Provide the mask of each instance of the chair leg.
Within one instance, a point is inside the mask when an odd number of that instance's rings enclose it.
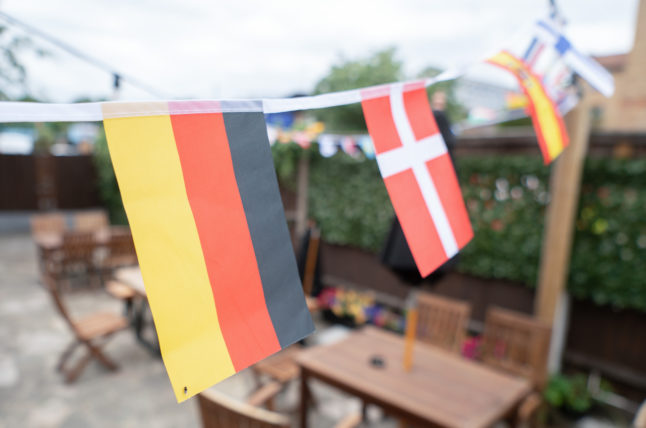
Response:
[[[78,341],[73,341],[66,349],[62,354],[59,359],[56,369],[58,372],[63,371],[65,364],[75,349],[78,347],[79,343]]]
[[[77,363],[73,368],[64,373],[65,375],[65,379],[66,383],[73,383],[78,377],[81,373],[92,357],[92,354],[88,351]]]
[[[101,350],[99,346],[93,344],[93,343],[88,342],[86,343],[91,355],[95,358],[107,368],[112,371],[116,371],[118,369],[118,365],[107,357]]]

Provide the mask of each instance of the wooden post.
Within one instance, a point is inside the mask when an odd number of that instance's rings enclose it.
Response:
[[[303,149],[299,161],[297,175],[297,196],[295,222],[295,234],[297,242],[303,235],[307,229],[308,211],[308,199],[309,177],[309,152]]]
[[[552,326],[553,330],[551,347],[559,349],[564,343],[554,343],[565,340],[565,325],[567,317],[567,311],[563,297],[566,289],[571,251],[580,192],[581,179],[589,141],[591,120],[589,106],[584,95],[578,106],[566,116],[565,121],[570,138],[570,144],[554,163],[550,179],[550,192],[551,200],[547,210],[535,303],[535,316]],[[560,355],[558,351],[551,360],[560,362]],[[551,368],[555,367],[553,362],[549,364]]]

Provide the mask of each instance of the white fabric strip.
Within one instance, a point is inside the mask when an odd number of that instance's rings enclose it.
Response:
[[[427,207],[432,217],[445,252],[449,259],[459,252],[457,243],[436,188],[426,165],[427,161],[433,158],[433,150],[421,156],[409,157],[407,153],[401,156],[408,156],[408,168],[412,168]],[[391,150],[377,156],[380,169],[387,159],[379,160],[383,155],[396,151],[406,151],[410,154],[417,153],[418,148],[413,146],[419,145],[416,140],[405,109],[403,97],[403,84],[392,84],[390,97],[392,114],[396,128],[401,140],[403,147]],[[431,141],[442,146],[444,150],[437,150],[438,156],[446,152],[446,147],[440,135],[436,134],[437,139]],[[395,165],[386,166],[387,170],[394,170],[402,167],[402,162]],[[401,161],[400,155],[392,155],[392,157]],[[428,149],[432,146],[426,142],[423,147]]]
[[[0,122],[70,122],[101,121],[103,118],[101,107],[101,103],[55,104],[20,102],[0,102]]]
[[[0,102],[0,123],[13,122],[69,122],[102,121],[103,117],[101,104],[114,104],[115,107],[110,108],[112,118],[159,115],[168,114],[167,110],[139,108],[132,108],[145,106],[147,102],[123,102],[60,104],[16,102]],[[173,114],[228,112],[256,112],[275,113],[311,109],[325,108],[362,102],[362,92],[386,86],[378,86],[311,96],[292,98],[284,98],[257,100],[198,100],[186,102],[194,107]],[[442,81],[453,79],[464,73],[464,69],[455,69],[445,71],[436,77],[423,80],[426,86]],[[119,103],[127,107],[121,112],[118,108]],[[220,108],[214,110],[213,105],[219,103]]]

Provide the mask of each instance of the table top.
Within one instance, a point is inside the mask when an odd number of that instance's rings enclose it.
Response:
[[[142,275],[141,271],[139,266],[133,266],[131,267],[125,267],[116,269],[114,276],[117,280],[133,289],[137,294],[144,297],[146,296],[146,292]]]
[[[399,410],[404,413],[434,424],[451,427],[472,427],[489,426],[503,417],[531,392],[531,385],[529,381],[502,373],[481,364],[424,343],[415,342],[413,364],[410,373],[403,370],[404,337],[371,327],[367,327],[352,334],[342,341],[331,345],[308,348],[297,357],[297,362],[308,374],[370,401]],[[369,363],[376,355],[385,362],[382,368],[375,367]]]

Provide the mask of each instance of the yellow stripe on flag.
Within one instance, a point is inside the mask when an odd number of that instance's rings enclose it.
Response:
[[[177,400],[181,402],[221,380],[235,373],[219,324],[210,284],[194,219],[188,200],[169,115],[105,119],[104,124],[111,157],[132,231],[149,301],[153,314],[164,362]],[[108,118],[113,105],[104,105],[104,116]]]
[[[555,159],[561,152],[568,143],[568,137],[563,126],[562,120],[552,101],[547,94],[541,82],[522,61],[507,52],[503,51],[490,58],[489,62],[500,66],[509,70],[516,76],[533,106],[535,119],[538,123],[539,140],[541,138],[546,147],[549,160]]]

